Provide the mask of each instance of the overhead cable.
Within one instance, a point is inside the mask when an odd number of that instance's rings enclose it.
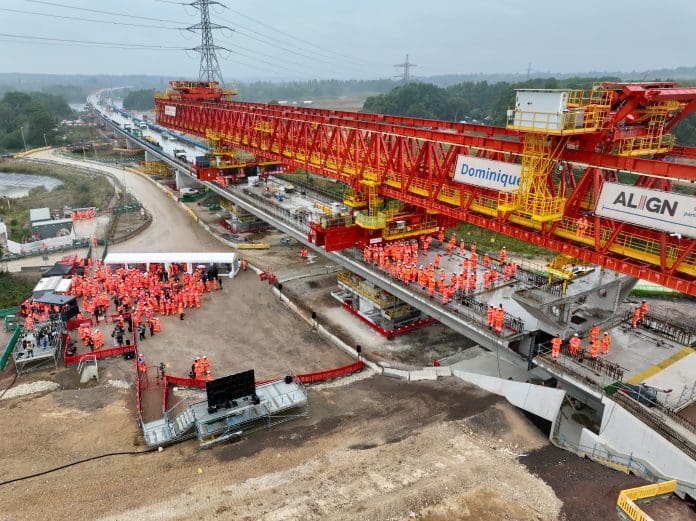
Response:
[[[83,21],[116,25],[137,27],[172,30],[179,30],[181,27],[167,27],[158,25],[146,24],[140,24],[116,21],[102,20],[91,18],[58,15],[51,13],[46,13],[6,8],[0,8],[0,11],[12,12],[16,13],[33,15],[54,18],[72,20]]]
[[[24,1],[37,4],[46,5],[57,7],[101,14],[105,14],[122,17],[145,20],[177,24],[178,25],[186,25],[186,22],[170,20],[158,18],[139,16],[131,14],[120,13],[111,11],[105,11],[81,7],[42,0],[24,0]]]
[[[110,42],[86,40],[80,40],[57,38],[35,36],[33,35],[25,35],[0,33],[1,37],[20,39],[33,40],[51,42],[73,43],[80,44],[87,44],[99,46],[117,46],[123,48],[143,49],[164,50],[186,50],[185,47],[166,46],[162,45],[115,42]]]

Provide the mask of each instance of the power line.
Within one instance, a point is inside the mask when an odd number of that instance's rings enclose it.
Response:
[[[86,8],[82,7],[74,6],[41,0],[24,0],[24,1],[37,4],[46,5],[81,11],[101,14],[105,14],[122,17],[145,20],[177,24],[178,25],[184,26],[185,22],[150,17],[136,16],[138,15],[118,13],[111,11],[105,11]]]
[[[395,64],[394,67],[399,68],[404,68],[403,75],[397,76],[401,78],[404,83],[408,83],[411,78],[410,69],[413,67],[417,67],[417,65],[413,63],[409,62],[409,56],[410,55],[406,54],[405,62],[399,64]]]
[[[240,16],[265,27],[273,31],[284,35],[300,42],[315,49],[351,60],[355,60],[363,63],[376,64],[375,62],[371,62],[363,59],[354,57],[331,50],[309,41],[288,33],[277,28],[234,9],[228,7],[228,10],[235,13]]]
[[[58,38],[44,37],[29,35],[24,35],[0,33],[1,37],[49,42],[84,44],[102,46],[116,46],[120,48],[145,49],[162,50],[188,50],[184,47],[165,46],[161,45],[141,44],[114,42],[110,42],[87,40],[78,40]]]
[[[22,10],[6,8],[0,8],[0,11],[10,12],[55,18],[100,23],[117,25],[137,27],[161,29],[174,30],[179,30],[179,27],[166,27],[148,24],[137,24],[125,22],[102,20],[90,18],[66,16],[56,15],[56,14]]]
[[[291,45],[300,50],[305,50],[303,47],[293,42],[264,34],[245,25],[233,22],[220,16],[216,17],[220,20],[236,28],[235,32],[248,38],[258,41],[267,45],[271,45],[278,47],[277,43],[283,44],[280,48],[286,52],[307,58],[313,60],[331,64],[335,64],[335,57],[325,53],[327,52],[351,60],[357,60],[363,63],[382,65],[362,59],[353,57],[329,50],[324,47],[302,39],[259,20],[230,8],[223,4],[222,5],[229,10],[253,22],[266,27],[276,33],[283,34],[291,39],[306,43],[304,47],[308,46],[325,52],[310,51],[318,55],[313,56],[282,46]],[[187,6],[192,4],[185,2],[170,0],[153,0],[156,2]],[[261,37],[262,39],[257,38],[243,32],[248,31]],[[362,63],[348,62],[355,66],[361,67]],[[323,60],[316,57],[321,56],[331,61]]]
[[[214,0],[196,0],[188,4],[199,10],[201,19],[200,23],[191,26],[187,28],[190,31],[201,31],[201,45],[192,49],[201,54],[199,73],[199,81],[212,81],[219,80],[220,84],[224,83],[216,53],[220,49],[229,50],[214,44],[212,29],[221,29],[225,26],[211,23],[209,11],[209,6],[216,4],[223,5]]]

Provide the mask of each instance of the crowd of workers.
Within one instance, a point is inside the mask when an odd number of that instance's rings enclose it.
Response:
[[[611,338],[608,332],[604,332],[601,338],[599,325],[594,324],[589,332],[589,358],[596,359],[600,353],[605,356],[609,355],[611,343]],[[632,317],[632,328],[636,328],[640,321],[646,317],[648,310],[648,304],[644,299],[639,307],[635,307]],[[572,357],[577,357],[581,349],[581,339],[576,332],[567,342],[567,353]],[[551,355],[554,360],[558,358],[564,342],[559,335],[551,340]],[[489,325],[491,320],[489,311]]]
[[[189,376],[190,378],[194,378],[198,380],[204,380],[209,381],[213,380],[212,374],[211,374],[209,366],[209,361],[206,355],[202,357],[196,357],[192,364],[191,369]]]
[[[475,242],[470,243],[468,253],[464,239],[458,241],[454,232],[446,243],[443,229],[438,232],[437,239],[445,250],[445,255],[452,259],[457,251],[462,258],[460,270],[449,273],[442,267],[443,253],[437,252],[433,257],[428,257],[433,239],[430,235],[421,236],[418,240],[404,240],[385,244],[368,245],[363,248],[363,260],[395,279],[407,284],[415,283],[433,299],[438,294],[443,305],[447,305],[457,296],[470,295],[478,291],[486,291],[507,283],[516,276],[518,267],[516,263],[507,261],[507,252],[504,245],[499,252],[498,259],[494,259],[487,252],[480,256]],[[501,304],[493,314],[493,321],[489,316],[488,325],[498,333],[502,333],[505,314]],[[424,259],[430,260],[426,266]]]
[[[138,333],[139,340],[145,340],[148,328],[151,336],[161,331],[160,316],[176,315],[183,321],[187,309],[201,307],[203,293],[220,290],[221,283],[216,269],[212,268],[205,272],[201,268],[190,274],[186,272],[186,266],[172,263],[167,271],[162,264],[151,264],[149,273],[133,268],[120,268],[114,271],[97,261],[93,274],[88,270],[84,276],[73,275],[70,293],[75,296],[83,298],[83,309],[86,314],[91,314],[98,325],[101,317],[106,317],[113,305],[113,315],[117,315],[112,334],[116,346],[127,345],[131,343],[130,339],[124,339],[127,333]],[[78,329],[79,335],[84,344],[92,350],[97,350],[104,346],[103,332],[84,323]],[[84,315],[80,313],[77,318],[82,319]]]
[[[589,335],[589,356],[594,359],[598,357],[601,349],[601,354],[605,356],[609,354],[611,343],[611,338],[608,332],[604,332],[600,340],[600,327],[596,324],[592,326]],[[577,332],[567,341],[568,353],[571,357],[576,357],[580,351],[582,340]],[[554,360],[557,359],[561,351],[563,341],[560,336],[555,336],[551,342],[551,355]]]

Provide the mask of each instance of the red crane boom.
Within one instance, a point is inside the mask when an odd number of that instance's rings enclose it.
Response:
[[[676,147],[668,130],[695,107],[696,88],[680,88],[675,83],[604,84],[589,91],[521,91],[505,128],[406,117],[237,102],[209,93],[192,100],[192,92],[202,92],[188,84],[185,92],[175,89],[156,96],[157,122],[166,127],[209,138],[213,136],[222,144],[347,183],[353,191],[347,203],[355,208],[355,225],[371,237],[380,236],[385,240],[405,237],[391,226],[410,209],[412,216],[420,212],[422,223],[408,222],[413,236],[428,230],[434,220],[441,226],[463,221],[696,296],[696,201],[693,184],[696,180],[696,151],[689,147]],[[489,162],[488,181],[472,184],[460,174],[461,163],[473,158]],[[518,187],[500,188],[492,179],[491,169],[503,164],[519,169]],[[315,230],[327,250],[354,245],[358,235],[351,233],[330,242],[327,230]],[[609,196],[631,209],[625,217],[605,204]],[[405,205],[396,216],[384,207],[384,198],[395,199]],[[563,105],[558,109],[543,108],[549,101]]]

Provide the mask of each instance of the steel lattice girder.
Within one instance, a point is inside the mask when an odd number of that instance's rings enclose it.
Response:
[[[356,190],[363,190],[360,181],[367,176],[377,180],[381,194],[578,258],[696,296],[696,240],[671,236],[667,233],[599,217],[594,218],[592,235],[581,240],[574,236],[575,206],[569,205],[562,222],[543,225],[515,215],[498,215],[495,209],[497,192],[454,182],[451,177],[458,154],[471,155],[506,161],[518,161],[523,145],[515,132],[499,128],[419,119],[234,102],[209,103],[158,98],[157,103],[157,122],[165,126],[202,136],[209,130],[219,133],[224,144],[345,182]],[[591,151],[565,149],[561,161],[586,168],[569,197],[579,201],[596,196],[597,180],[618,170],[627,170],[639,175],[637,183],[654,175],[667,179],[696,180],[696,165],[599,153]],[[164,105],[176,107],[175,116],[164,114]],[[685,147],[674,152],[689,155],[693,150]],[[630,243],[641,243],[639,247],[626,247]]]

